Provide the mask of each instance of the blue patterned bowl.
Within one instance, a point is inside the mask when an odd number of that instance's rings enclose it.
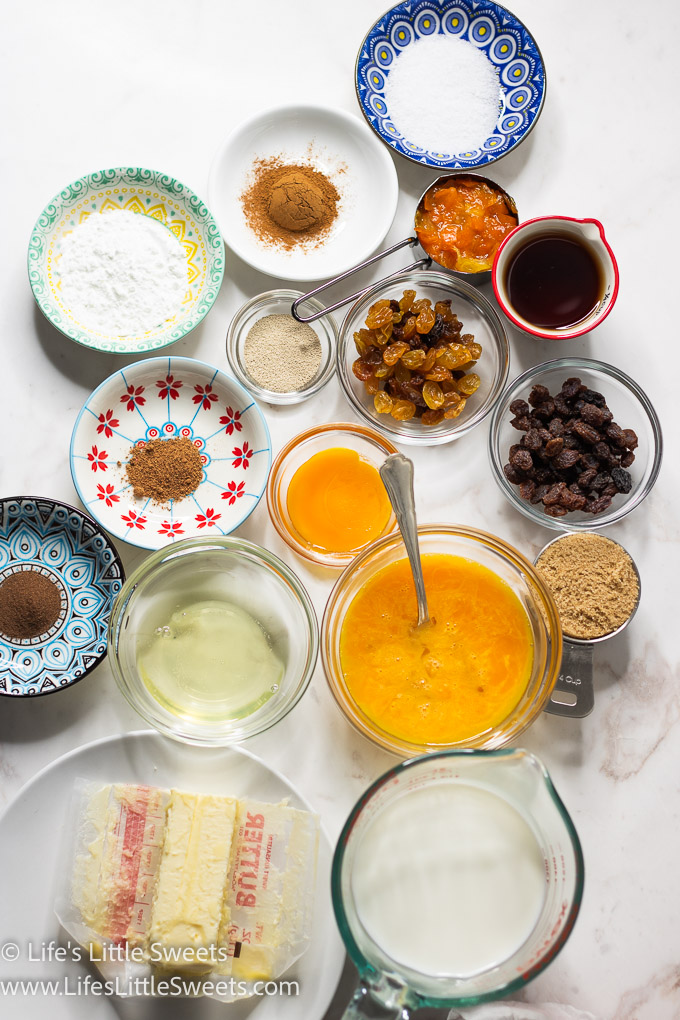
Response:
[[[108,352],[133,354],[162,348],[184,337],[203,319],[214,303],[222,283],[225,263],[223,241],[217,225],[206,206],[190,189],[167,174],[136,167],[122,167],[95,172],[78,179],[64,189],[45,207],[32,231],[28,252],[29,279],[36,302],[47,319],[66,336],[87,347]],[[94,330],[77,319],[62,298],[60,271],[61,244],[64,238],[92,215],[120,210],[149,217],[166,227],[183,248],[187,267],[187,288],[183,299],[174,316],[143,333],[124,336]]]
[[[72,685],[92,671],[107,654],[107,627],[112,605],[125,579],[123,565],[114,547],[96,522],[72,506],[41,497],[14,497],[0,500],[0,587],[11,575],[25,571],[35,571],[54,582],[60,596],[61,608],[56,621],[46,632],[35,637],[19,639],[0,630],[0,696],[44,696]]]
[[[536,42],[522,23],[510,12],[499,4],[486,0],[408,0],[391,9],[372,26],[360,47],[356,65],[356,90],[360,107],[368,123],[384,142],[400,155],[414,162],[431,167],[470,170],[492,163],[509,153],[528,135],[539,117],[545,97],[546,81],[544,65]],[[421,38],[437,34],[470,42],[481,50],[498,72],[501,92],[501,105],[495,131],[478,149],[461,153],[436,153],[419,148],[401,134],[392,122],[385,96],[385,85],[392,66],[404,50]],[[418,82],[413,85],[422,95],[424,104],[436,103],[436,97],[428,92],[427,82]]]

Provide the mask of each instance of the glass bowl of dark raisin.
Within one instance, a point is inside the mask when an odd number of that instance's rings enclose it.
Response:
[[[662,455],[662,433],[657,415],[648,397],[634,380],[613,366],[592,359],[567,358],[546,362],[523,373],[511,383],[492,412],[489,445],[493,475],[509,501],[528,518],[549,528],[586,532],[614,523],[636,508],[651,490],[658,476]]]
[[[474,286],[440,271],[412,270],[392,276],[371,287],[351,307],[342,324],[337,352],[337,372],[345,395],[362,419],[394,442],[415,445],[435,445],[449,442],[469,432],[488,416],[506,384],[509,365],[508,341],[501,320],[486,298]]]

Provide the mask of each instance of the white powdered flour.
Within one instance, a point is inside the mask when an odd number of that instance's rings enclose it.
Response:
[[[412,144],[435,153],[461,153],[479,148],[494,131],[499,116],[501,95],[498,74],[483,52],[467,41],[443,35],[435,35],[422,38],[406,48],[398,57],[387,78],[384,93],[391,120],[397,130]]]
[[[157,327],[177,313],[187,290],[188,278],[185,253],[181,244],[165,226],[151,217],[122,210],[91,215],[61,241],[61,257],[57,264],[61,285],[61,300],[82,327],[109,335],[125,336],[141,334]]]

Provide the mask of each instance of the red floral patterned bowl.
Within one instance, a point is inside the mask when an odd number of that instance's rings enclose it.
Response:
[[[140,548],[157,549],[171,541],[209,534],[227,535],[244,522],[260,500],[265,488],[271,464],[271,441],[266,422],[251,396],[237,381],[213,366],[185,357],[158,357],[131,364],[107,378],[89,397],[78,416],[73,430],[70,452],[71,472],[79,497],[90,514],[112,535]],[[195,491],[183,499],[158,505],[147,499],[135,498],[125,470],[133,448],[156,438],[189,437],[201,454],[203,477]]]

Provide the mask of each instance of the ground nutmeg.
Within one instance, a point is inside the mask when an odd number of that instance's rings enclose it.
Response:
[[[140,499],[149,498],[153,503],[162,504],[182,499],[194,492],[202,480],[203,468],[200,453],[188,437],[175,437],[167,439],[154,439],[144,445],[135,445],[130,452],[130,458],[126,466],[127,477],[133,488],[135,498]]]

